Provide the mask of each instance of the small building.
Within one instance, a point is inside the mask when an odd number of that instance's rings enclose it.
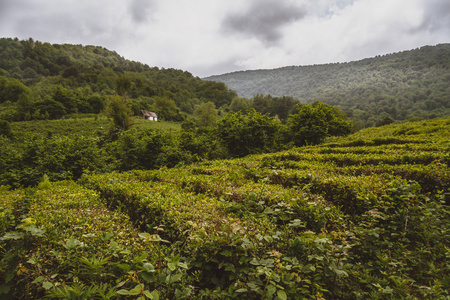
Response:
[[[144,119],[153,121],[157,121],[157,117],[156,113],[144,110],[141,110],[141,113]]]

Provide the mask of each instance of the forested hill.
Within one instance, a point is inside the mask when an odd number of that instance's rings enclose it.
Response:
[[[126,87],[125,91],[136,114],[142,109],[154,110],[165,120],[181,120],[183,112],[192,113],[194,106],[203,102],[212,101],[218,109],[225,104],[230,104],[236,93],[228,89],[224,84],[201,80],[188,72],[174,69],[161,69],[125,59],[117,53],[98,46],[65,45],[51,44],[38,41],[0,38],[0,118],[11,121],[37,119],[57,119],[67,114],[80,113],[98,113],[103,109],[108,96],[120,94],[117,88],[118,79]]]
[[[450,115],[450,44],[441,44],[436,46],[426,46],[419,49],[365,59],[354,62],[307,66],[292,66],[269,70],[259,70],[238,72],[209,77],[204,79],[223,82],[230,88],[234,90],[242,97],[251,97],[257,94],[269,94],[273,96],[291,96],[305,102],[321,101],[331,105],[337,105],[346,112],[348,116],[355,120],[359,120],[367,126],[373,125],[381,116],[389,116],[398,120],[406,119],[415,116],[429,118]]]

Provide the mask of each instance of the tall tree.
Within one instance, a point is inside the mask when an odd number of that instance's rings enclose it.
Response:
[[[278,135],[281,127],[281,123],[270,116],[261,114],[252,109],[249,113],[244,115],[240,112],[227,114],[220,122],[217,127],[217,135],[233,157],[239,157],[251,154],[269,152],[276,150],[279,146],[278,141]]]
[[[112,121],[111,126],[109,131],[109,135],[114,138],[122,131],[126,131],[133,125],[132,112],[130,108],[124,103],[120,97],[116,96],[111,96],[109,99],[108,104],[106,108],[106,114]]]
[[[297,113],[289,116],[287,123],[288,140],[292,142],[297,146],[312,145],[321,143],[327,136],[345,135],[350,133],[352,128],[352,122],[348,120],[345,114],[336,108],[320,102],[315,102],[313,105],[309,104],[298,106]]]
[[[176,105],[175,101],[165,96],[166,97],[156,97],[154,104],[155,108],[155,112],[157,113],[159,119],[162,119],[168,121],[181,121],[184,119],[180,112],[179,108]]]
[[[123,97],[123,101],[125,102],[128,90],[131,88],[131,80],[127,76],[123,75],[116,80],[116,92]]]
[[[216,124],[218,120],[218,113],[216,109],[215,104],[212,102],[206,102],[195,106],[194,115],[196,117],[198,125],[203,127],[212,126]]]

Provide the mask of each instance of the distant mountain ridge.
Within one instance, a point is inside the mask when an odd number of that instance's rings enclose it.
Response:
[[[298,99],[303,102],[321,101],[331,105],[337,105],[355,120],[359,120],[369,126],[377,120],[382,115],[387,116],[400,120],[413,117],[421,117],[430,118],[450,115],[450,44],[440,44],[435,46],[425,46],[417,49],[370,58],[352,62],[305,66],[291,66],[274,69],[262,70],[242,71],[207,77],[202,79],[226,83],[229,88],[236,91],[240,97],[250,98],[258,94],[277,96],[290,96]]]

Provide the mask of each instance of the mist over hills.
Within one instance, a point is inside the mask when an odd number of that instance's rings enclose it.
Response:
[[[289,66],[275,69],[243,71],[208,77],[203,79],[214,81],[223,82],[231,89],[236,91],[240,97],[250,98],[258,94],[271,95],[275,97],[290,96],[308,103],[316,101],[321,101],[327,104],[339,106],[350,117],[364,127],[372,126],[381,118],[388,116],[396,120],[402,120],[414,117],[431,118],[450,115],[450,44],[440,44],[435,46],[425,46],[417,49],[370,58],[352,62],[305,66]]]

